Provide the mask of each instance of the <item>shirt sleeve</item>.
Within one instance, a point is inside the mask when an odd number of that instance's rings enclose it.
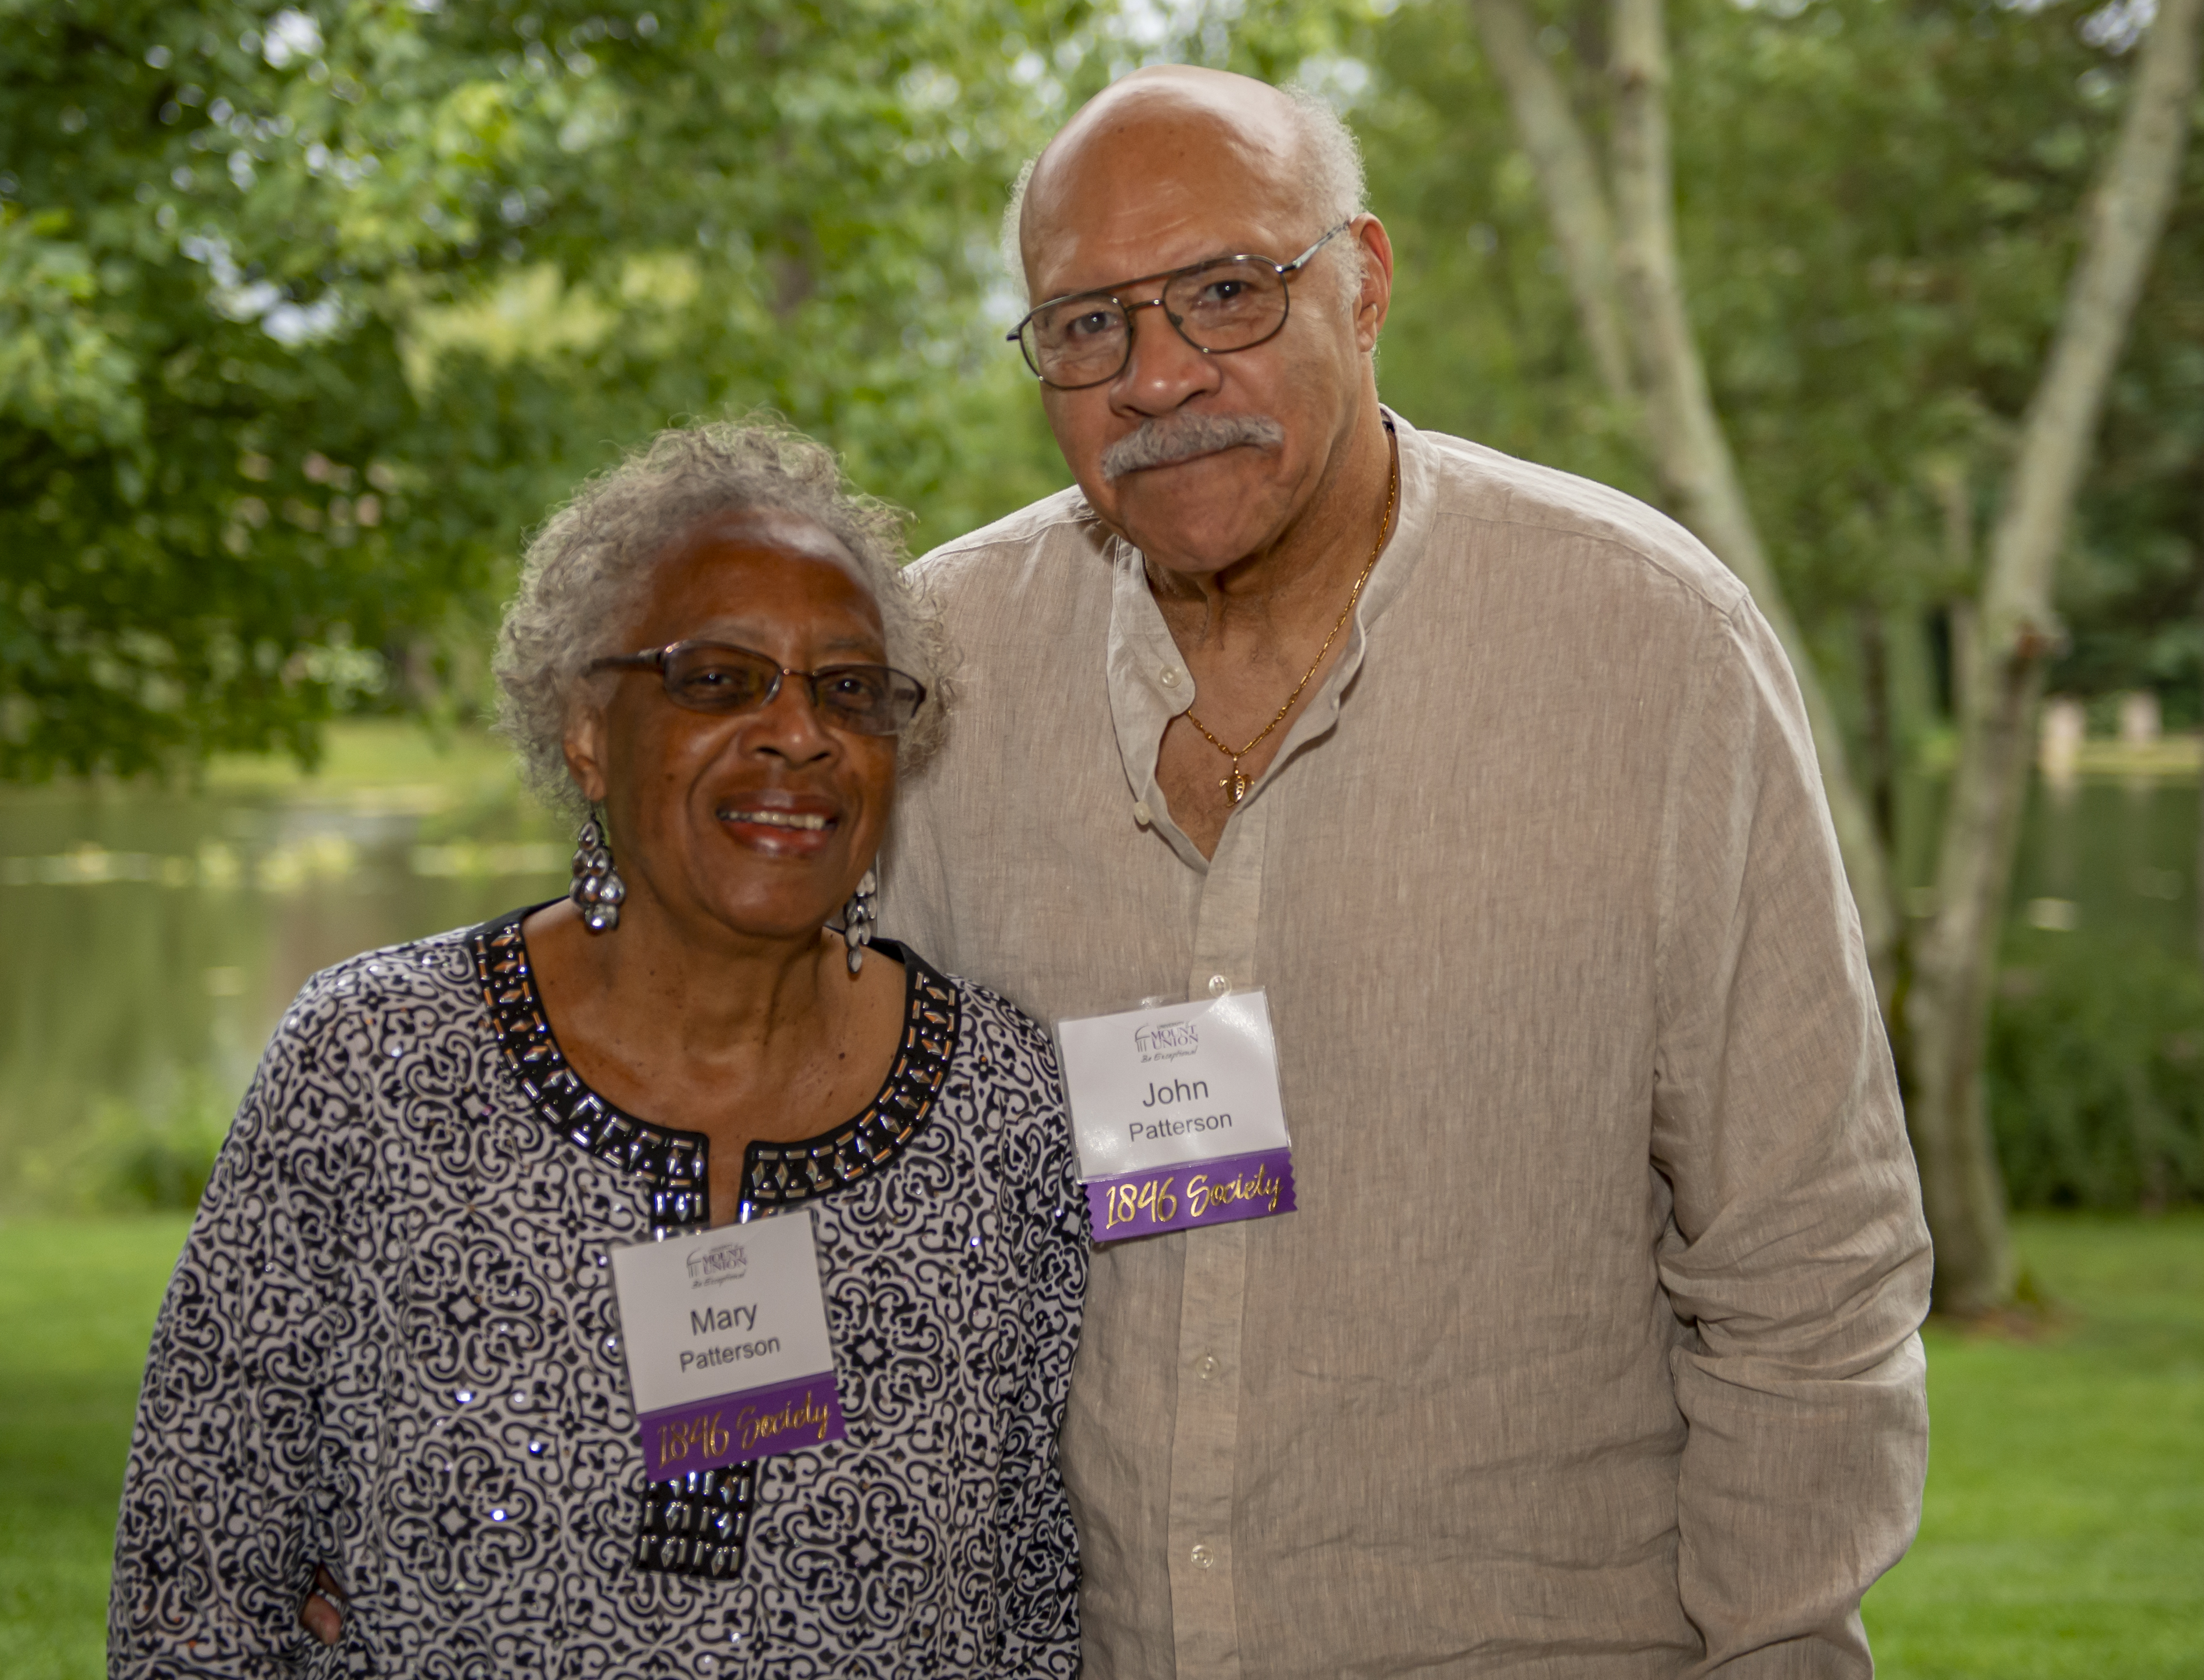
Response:
[[[1020,1273],[1026,1281],[1022,1368],[1009,1374],[1015,1383],[999,1485],[1004,1644],[1002,1672],[1070,1678],[1079,1673],[1078,1548],[1058,1457],[1087,1272],[1087,1240],[1054,1047],[1039,1028],[1022,1020],[1012,1042],[990,1048],[1000,1091],[1010,1091],[1023,1111],[1009,1119],[1005,1203],[1013,1214]]]
[[[299,1624],[299,1609],[328,1540],[320,1404],[341,1284],[336,1275],[335,1215],[346,1193],[359,1193],[366,1168],[350,1144],[353,1106],[323,1067],[329,1049],[302,1000],[276,1033],[224,1143],[158,1315],[139,1402],[121,1505],[109,1616],[110,1677],[269,1677],[295,1674],[318,1647]]]
[[[1710,622],[1694,667],[1695,697],[1674,749],[1663,844],[1659,1035],[1653,1122],[1653,1162],[1673,1186],[1673,1219],[1659,1254],[1660,1275],[1684,1332],[1672,1358],[1676,1396],[1688,1429],[1679,1482],[1679,1583],[1683,1607],[1706,1642],[1700,1676],[1868,1677],[1872,1671],[1858,1606],[1867,1588],[1902,1555],[1917,1529],[1927,1456],[1925,1362],[1917,1330],[1928,1309],[1930,1249],[1893,1066],[1794,678],[1769,629],[1748,601]]]

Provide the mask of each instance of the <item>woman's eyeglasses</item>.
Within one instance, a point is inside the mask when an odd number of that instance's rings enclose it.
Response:
[[[806,672],[780,666],[770,657],[747,648],[707,642],[681,642],[659,648],[595,660],[586,670],[656,668],[667,696],[684,708],[706,713],[737,713],[766,707],[778,696],[785,679],[792,677],[805,684],[815,708],[827,725],[863,736],[894,736],[910,723],[927,697],[926,688],[909,675],[887,666],[871,664],[838,665]]]

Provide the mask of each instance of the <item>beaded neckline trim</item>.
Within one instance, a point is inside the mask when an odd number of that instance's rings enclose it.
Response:
[[[468,941],[498,1043],[529,1105],[567,1140],[600,1161],[651,1182],[651,1235],[660,1239],[708,1222],[708,1140],[702,1134],[665,1128],[627,1114],[596,1095],[567,1064],[543,1009],[520,926],[522,910],[473,931]]]
[[[862,1114],[814,1139],[788,1143],[753,1142],[747,1149],[738,1221],[748,1221],[757,1210],[788,1205],[853,1185],[892,1162],[930,1119],[949,1068],[958,1024],[958,997],[945,979],[900,945],[876,938],[872,948],[901,957],[908,977],[904,1043],[880,1091]]]
[[[653,1237],[675,1234],[708,1223],[708,1139],[702,1134],[665,1127],[627,1114],[592,1091],[564,1058],[542,1006],[520,926],[525,909],[474,930],[468,941],[497,1040],[526,1099],[568,1140],[600,1161],[651,1180]],[[850,1186],[892,1162],[930,1119],[949,1069],[960,1015],[957,992],[939,973],[896,942],[878,940],[874,948],[903,961],[907,976],[904,1033],[894,1062],[880,1091],[862,1113],[823,1134],[791,1142],[753,1142],[746,1151],[737,1221]]]
[[[652,1237],[660,1239],[708,1224],[708,1139],[702,1134],[667,1128],[625,1113],[595,1093],[566,1062],[544,1012],[520,927],[524,908],[475,930],[467,939],[497,1040],[527,1101],[569,1141],[601,1161],[650,1180]],[[929,1120],[949,1068],[959,1020],[958,996],[941,975],[894,941],[874,940],[873,948],[903,961],[908,981],[904,1041],[883,1088],[862,1113],[819,1137],[791,1143],[753,1143],[747,1148],[737,1218],[746,1222],[758,1210],[785,1207],[854,1184],[892,1163]],[[753,1462],[644,1486],[633,1556],[637,1569],[726,1581],[740,1574],[760,1485],[759,1464]]]

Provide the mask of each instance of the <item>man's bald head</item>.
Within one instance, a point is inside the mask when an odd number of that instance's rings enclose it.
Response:
[[[1124,77],[1074,115],[1024,180],[1016,223],[1019,264],[1034,301],[1093,293],[1111,301],[1052,320],[1066,332],[1106,331],[1110,311],[1118,311],[1124,359],[1108,379],[1041,390],[1049,423],[1081,490],[1098,518],[1167,571],[1206,575],[1303,540],[1325,550],[1331,525],[1359,527],[1383,495],[1390,455],[1376,391],[1373,355],[1391,293],[1391,249],[1381,223],[1360,210],[1360,161],[1352,139],[1326,107],[1245,77],[1173,66]],[[1247,281],[1277,312],[1270,333],[1239,346],[1212,351],[1154,295],[1116,298],[1129,283],[1235,255],[1293,264],[1306,251],[1307,265]],[[1211,307],[1241,299],[1229,275]]]
[[[1360,148],[1353,134],[1326,103],[1300,87],[1283,91],[1248,77],[1195,67],[1156,65],[1124,76],[1082,107],[1021,173],[1003,222],[1003,257],[1010,273],[1030,280],[1028,205],[1036,204],[1035,183],[1040,182],[1039,204],[1052,204],[1051,175],[1105,158],[1137,130],[1143,139],[1175,139],[1188,169],[1200,169],[1206,150],[1222,145],[1256,171],[1292,188],[1313,226],[1330,227],[1365,210],[1366,185]]]

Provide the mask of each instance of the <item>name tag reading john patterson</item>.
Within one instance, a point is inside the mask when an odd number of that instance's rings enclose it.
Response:
[[[1290,1146],[1281,1102],[1275,1044],[1264,992],[1252,990],[1211,1000],[1060,1022],[1058,1031],[1081,1171],[1095,1239],[1110,1241],[1292,1211],[1295,1206]]]
[[[612,1260],[629,1376],[649,1478],[657,1481],[839,1440],[844,1435],[810,1215],[801,1211],[614,1251]]]

